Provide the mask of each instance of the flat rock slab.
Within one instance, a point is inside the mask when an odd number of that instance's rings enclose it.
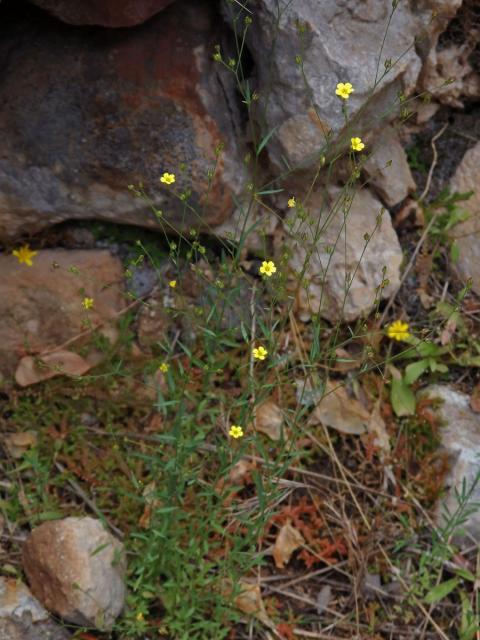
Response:
[[[114,320],[121,309],[126,306],[123,296],[123,274],[121,262],[106,250],[91,250],[71,251],[60,249],[38,251],[31,267],[19,263],[12,254],[0,254],[0,375],[7,379],[13,374],[20,359],[28,353],[38,354],[48,349],[61,345],[71,338],[85,331],[87,316],[82,306],[83,297],[94,298],[94,307],[87,312],[90,326]]]
[[[109,629],[123,609],[125,597],[125,561],[123,545],[106,530],[100,521],[89,517],[70,517],[60,520],[47,522],[34,529],[23,546],[23,564],[32,592],[45,607],[65,620],[80,625],[92,626],[102,629]]]

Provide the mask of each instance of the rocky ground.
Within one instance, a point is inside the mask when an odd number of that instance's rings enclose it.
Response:
[[[379,55],[391,8],[384,0],[279,3],[268,0],[252,3],[175,0],[76,2],[69,0],[4,1],[0,5],[0,105],[0,594],[0,640],[170,638],[476,638],[479,632],[478,561],[480,483],[480,243],[480,12],[473,0],[398,4]],[[406,323],[414,353],[388,335],[394,320]],[[334,86],[348,79],[354,84],[346,119]],[[367,150],[352,163],[347,148],[352,134],[361,135]],[[266,362],[256,362],[249,349],[261,342],[269,348]],[[272,278],[260,275],[261,261],[273,259],[278,269]],[[243,425],[245,439],[227,438],[230,423]],[[342,200],[355,172],[352,200]],[[176,183],[158,181],[172,172]]]

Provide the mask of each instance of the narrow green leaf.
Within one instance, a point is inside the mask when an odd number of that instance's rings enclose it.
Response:
[[[258,157],[261,152],[275,132],[277,128],[278,127],[274,127],[270,132],[265,135],[258,146],[256,153],[257,157]]]
[[[450,256],[451,260],[453,263],[457,263],[459,259],[460,255],[460,249],[457,241],[455,241],[451,244],[450,251]]]
[[[405,369],[404,381],[408,385],[410,385],[418,379],[427,369],[429,365],[429,361],[427,359],[423,359],[416,362],[409,364]]]
[[[429,592],[425,597],[425,602],[428,604],[433,604],[438,602],[444,598],[454,590],[458,585],[461,579],[457,578],[453,578],[437,585],[432,589]]]
[[[468,570],[464,568],[457,568],[456,567],[455,572],[458,576],[463,578],[470,582],[475,583],[476,579],[475,575]]]
[[[264,190],[256,192],[257,195],[269,195],[283,192],[285,190],[283,189],[271,189],[267,190]]]
[[[403,378],[393,378],[391,384],[391,397],[390,397],[392,406],[395,413],[398,417],[412,415],[414,414],[416,406],[416,400],[413,392]]]

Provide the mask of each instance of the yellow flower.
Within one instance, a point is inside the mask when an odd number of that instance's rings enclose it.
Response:
[[[341,82],[337,84],[336,89],[336,95],[345,100],[349,100],[349,96],[354,90],[352,85],[350,82],[342,83]]]
[[[288,207],[290,208],[294,208],[296,205],[296,201],[294,196],[292,196],[288,201]]]
[[[159,366],[159,370],[164,373],[168,372],[169,368],[170,368],[169,364],[164,362]]]
[[[85,297],[82,302],[82,305],[85,310],[91,309],[92,308],[94,304],[94,300],[93,298]]]
[[[136,620],[140,622],[144,620],[144,614],[141,612],[139,612],[136,616]]]
[[[361,151],[364,149],[365,145],[359,137],[354,137],[352,138],[351,139],[351,146],[352,150],[357,151]]]
[[[263,346],[260,346],[256,348],[253,348],[252,353],[254,358],[260,360],[265,360],[266,356],[267,356],[268,352]]]
[[[39,252],[30,250],[29,244],[27,244],[15,250],[11,253],[18,259],[19,264],[25,264],[28,266],[32,266],[32,258]]]
[[[175,181],[175,175],[172,173],[165,172],[160,179],[161,182],[166,184],[169,185],[174,183]]]
[[[409,331],[409,324],[400,320],[397,320],[388,326],[387,331],[387,336],[393,340],[402,341],[407,340],[411,337],[411,333]]]
[[[229,431],[229,435],[233,438],[237,439],[243,437],[244,433],[244,432],[241,426],[233,425],[232,424]]]
[[[261,266],[259,270],[259,273],[267,277],[271,277],[277,270],[275,265],[273,261],[263,261]]]
[[[177,281],[175,280],[171,280],[170,282],[169,280],[169,285],[171,288],[175,288],[177,283]]]

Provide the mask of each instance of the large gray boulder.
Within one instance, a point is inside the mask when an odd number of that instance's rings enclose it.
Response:
[[[67,23],[75,25],[100,25],[106,27],[128,27],[140,24],[147,20],[173,2],[175,0],[80,0],[30,0],[35,4],[49,12],[56,17]]]
[[[207,0],[183,0],[172,5],[143,25],[130,29],[113,30],[67,27],[48,17],[16,23],[0,40],[0,57],[3,61],[0,104],[0,240],[29,233],[69,219],[94,219],[159,228],[159,223],[147,202],[128,191],[128,184],[140,182],[163,214],[166,228],[195,226],[208,230],[226,221],[235,209],[235,195],[241,194],[244,184],[243,157],[236,128],[242,129],[234,107],[234,78],[212,60],[212,52],[222,33],[215,7]],[[169,186],[158,182],[164,172],[175,173],[177,182]],[[210,187],[208,170],[217,167]],[[179,194],[189,191],[188,207]],[[223,143],[225,149],[217,158],[216,149]]]
[[[421,32],[422,21],[412,13],[407,2],[399,2],[387,30],[393,3],[382,0],[370,0],[360,3],[356,0],[260,0],[252,5],[252,24],[249,30],[248,40],[256,65],[258,77],[259,103],[258,114],[265,133],[275,128],[275,132],[268,146],[270,158],[277,167],[285,167],[282,156],[293,166],[310,164],[325,143],[325,135],[328,130],[338,133],[344,126],[341,100],[335,95],[336,83],[350,81],[356,89],[347,102],[350,117],[357,115],[363,104],[369,100],[371,107],[363,111],[362,122],[358,124],[358,132],[364,127],[375,128],[381,121],[396,116],[397,109],[384,114],[398,99],[398,91],[408,94],[414,89],[422,64],[413,45],[415,36]],[[225,12],[233,20],[239,5],[226,1]],[[387,59],[393,64],[385,77],[380,81]],[[304,76],[300,64],[296,63],[296,55],[302,55]],[[303,35],[299,36],[299,24],[305,28]],[[385,42],[382,50],[382,41],[386,32]]]

